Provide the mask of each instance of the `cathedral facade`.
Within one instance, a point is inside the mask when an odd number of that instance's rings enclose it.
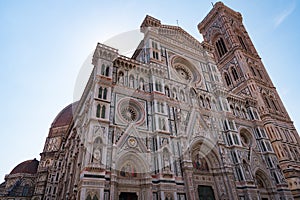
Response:
[[[105,200],[153,200],[283,200],[300,199],[300,138],[242,22],[241,14],[218,2],[198,26],[199,32],[203,35],[204,41],[199,42],[180,27],[162,24],[160,20],[147,15],[139,28],[145,36],[131,58],[119,54],[117,49],[98,43],[95,50],[92,61],[94,67],[80,100],[69,105],[60,112],[52,123],[40,160],[26,161],[15,167],[0,186],[0,199],[21,199],[44,200],[60,199]]]

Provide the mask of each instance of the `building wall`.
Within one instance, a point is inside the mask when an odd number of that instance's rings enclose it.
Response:
[[[59,139],[55,140],[56,148],[49,148],[51,135],[47,139],[40,163],[34,199],[117,199],[126,196],[136,197],[140,199],[205,199],[209,196],[216,199],[293,199],[292,194],[296,197],[298,188],[292,184],[299,179],[291,174],[298,173],[299,163],[299,138],[261,61],[241,21],[241,15],[218,3],[198,27],[204,38],[204,42],[200,43],[179,27],[164,25],[157,19],[147,16],[141,26],[141,31],[146,35],[131,59],[118,54],[116,49],[101,44],[97,45],[93,58],[94,68],[81,99],[77,104],[72,122],[62,129],[57,129]],[[263,95],[267,95],[273,107],[268,108]],[[252,62],[256,69],[256,77],[251,70]],[[261,70],[262,79],[257,70]]]

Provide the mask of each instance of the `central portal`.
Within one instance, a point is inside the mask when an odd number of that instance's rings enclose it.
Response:
[[[138,200],[138,197],[136,193],[130,192],[121,192],[120,197],[119,195],[119,200]]]
[[[215,200],[214,195],[214,194],[213,190],[211,186],[205,186],[199,185],[198,187],[199,199],[202,200]]]

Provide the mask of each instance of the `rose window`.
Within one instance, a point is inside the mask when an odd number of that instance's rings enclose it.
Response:
[[[191,76],[189,70],[182,66],[176,66],[175,69],[179,76],[184,79],[186,80],[190,80],[191,78]]]
[[[143,122],[145,113],[144,109],[139,102],[134,99],[124,98],[126,99],[121,100],[118,105],[118,110],[120,118],[123,122],[131,123],[134,122],[138,124]]]
[[[184,82],[186,83],[199,82],[201,81],[201,76],[199,72],[199,68],[197,67],[192,63],[186,59],[182,57],[178,56],[173,56],[175,57],[171,58],[171,64],[173,68],[174,75],[176,76]]]
[[[122,116],[126,121],[131,122],[138,120],[137,119],[137,110],[131,106],[126,107],[122,108],[121,113]]]

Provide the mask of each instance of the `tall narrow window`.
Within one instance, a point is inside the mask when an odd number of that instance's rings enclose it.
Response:
[[[159,60],[159,56],[160,52],[158,48],[158,44],[156,42],[152,41],[152,57],[157,60]]]
[[[101,106],[100,104],[97,105],[96,116],[98,118],[100,118]]]
[[[101,114],[101,118],[105,118],[105,116],[106,108],[103,104]]]
[[[105,76],[109,76],[109,66],[107,66],[105,72]]]
[[[236,167],[237,177],[239,181],[243,181],[244,179],[244,177],[241,169],[238,165],[238,167]]]
[[[256,76],[256,74],[255,70],[251,65],[250,68],[252,72],[253,75]]]
[[[102,93],[103,89],[104,88],[100,87],[98,93],[98,98],[102,98]]]
[[[230,86],[232,84],[230,79],[227,73],[226,72],[224,76],[227,86]]]
[[[226,52],[227,54],[227,49],[224,42],[223,38],[221,38],[216,42],[216,46],[220,57],[222,57]]]
[[[238,137],[236,134],[233,134],[233,138],[234,142],[236,145],[240,145]]]
[[[201,96],[200,97],[200,106],[204,108],[205,108],[204,98]]]
[[[101,69],[101,75],[105,75],[105,66],[106,65],[102,64]]]
[[[235,81],[238,80],[239,77],[235,68],[233,67],[231,70],[233,76]]]
[[[267,104],[268,108],[271,108],[269,101],[267,97],[264,97],[265,103]]]
[[[162,130],[164,130],[165,132],[166,128],[166,123],[165,119],[162,119]]]
[[[242,38],[243,37],[238,36],[238,38],[240,42],[240,43],[245,50],[247,50],[246,46]]]
[[[103,93],[102,99],[103,97],[103,99],[107,99],[107,88],[104,88]]]
[[[274,100],[272,99],[271,98],[271,102],[275,110],[279,110],[278,109]]]
[[[206,98],[207,106],[210,110],[211,108],[210,99],[208,98]]]
[[[231,151],[232,160],[234,164],[238,163],[238,158],[236,153],[233,149],[233,151]]]

